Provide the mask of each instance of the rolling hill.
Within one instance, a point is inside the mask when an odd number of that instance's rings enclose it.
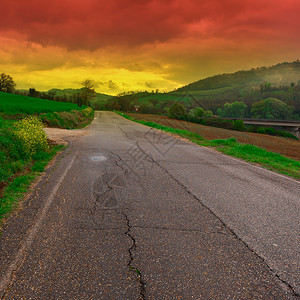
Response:
[[[19,113],[24,114],[36,114],[54,112],[58,112],[76,110],[80,109],[77,104],[71,103],[53,101],[42,99],[25,96],[6,93],[0,91],[0,112],[8,114],[15,114]]]
[[[268,67],[254,68],[250,70],[244,71],[239,71],[234,73],[228,74],[223,74],[214,76],[201,80],[195,82],[187,85],[178,89],[177,88],[177,92],[194,91],[211,90],[229,87],[233,88],[238,87],[245,89],[249,89],[257,87],[263,83],[270,83],[274,86],[287,86],[293,83],[300,85],[300,61],[296,61],[288,64],[288,62],[278,64],[274,66]]]
[[[188,109],[199,106],[207,110],[211,110],[216,114],[217,108],[222,107],[226,102],[243,101],[250,107],[255,102],[271,97],[280,99],[286,103],[295,107],[295,113],[300,114],[300,61],[289,62],[285,62],[269,67],[254,68],[250,70],[236,72],[229,74],[221,74],[191,83],[176,90],[168,93],[156,93],[142,92],[130,95],[119,97],[120,101],[128,101],[128,97],[131,97],[133,102],[145,108],[147,112],[153,110],[152,113],[161,112],[175,102],[182,102]],[[113,101],[113,98],[107,102]]]

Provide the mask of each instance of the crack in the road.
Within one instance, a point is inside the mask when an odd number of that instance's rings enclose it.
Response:
[[[113,209],[116,213],[121,215],[125,218],[126,222],[126,226],[127,230],[124,234],[129,238],[132,244],[128,250],[129,260],[127,264],[129,270],[135,273],[137,277],[137,279],[139,286],[139,299],[141,300],[145,299],[145,295],[146,291],[145,288],[145,284],[142,278],[142,275],[140,270],[132,265],[134,258],[134,252],[136,248],[136,241],[131,232],[132,227],[129,220],[127,214],[121,212],[117,209]],[[117,227],[103,228],[94,218],[95,211],[100,208],[96,206],[100,197],[105,195],[114,189],[114,186],[112,186],[108,183],[105,183],[108,189],[104,192],[97,196],[97,197],[93,202],[93,206],[90,210],[92,216],[92,220],[97,226],[97,228],[88,228],[82,226],[75,228],[81,230],[93,230],[97,231],[97,230],[101,231],[110,230],[124,230],[124,227]],[[124,173],[125,176],[129,176],[130,174],[128,170],[122,165],[123,160],[120,155],[111,151],[112,154],[118,159],[114,161],[116,167],[120,168]],[[103,206],[101,210],[105,211],[106,210]]]
[[[116,166],[120,168],[124,171],[125,175],[129,175],[129,173],[127,169],[125,169],[123,165],[118,163],[118,161],[114,161]],[[116,153],[111,151],[111,153],[115,156],[116,156],[120,163],[124,162],[124,161],[119,154]]]
[[[134,140],[119,126],[119,125],[117,122],[116,124],[118,128],[124,136],[130,140]]]
[[[146,156],[148,156],[152,163],[156,165],[162,170],[172,179],[180,186],[192,197],[199,203],[209,211],[212,215],[218,219],[224,228],[228,229],[233,236],[239,241],[244,244],[246,248],[260,259],[274,276],[291,292],[293,296],[298,297],[300,297],[300,294],[296,291],[292,285],[285,280],[269,265],[265,259],[261,256],[237,235],[233,229],[232,229],[219,217],[206,205],[195,195],[182,183],[176,178],[164,167],[158,162],[150,155],[141,148],[140,148]],[[223,234],[227,234],[222,232],[221,233],[221,229],[218,233]]]
[[[158,165],[161,169],[165,171],[167,175],[175,181],[182,187],[184,188],[186,192],[190,195],[196,200],[219,220],[223,226],[229,230],[234,237],[245,245],[245,247],[255,255],[261,259],[261,260],[275,277],[288,288],[293,295],[300,298],[300,294],[295,291],[294,287],[285,280],[282,278],[280,276],[266,261],[262,256],[261,256],[245,242],[235,233],[233,229],[232,229],[219,217],[195,195],[183,184],[171,174],[170,173],[170,172],[155,161],[153,162]]]
[[[145,282],[143,281],[141,271],[137,268],[132,265],[133,259],[134,261],[133,252],[135,251],[136,247],[136,242],[135,238],[130,234],[132,226],[131,227],[130,222],[128,216],[124,213],[121,214],[125,217],[127,225],[127,230],[125,233],[126,236],[129,237],[132,243],[131,247],[128,249],[129,257],[129,261],[127,265],[131,271],[133,271],[136,273],[139,284],[140,291],[140,295],[139,299],[141,300],[145,299],[146,290],[145,287]]]
[[[228,225],[224,222],[207,206],[182,183],[171,174],[168,169],[164,167],[143,149],[139,147],[140,149],[151,162],[156,165],[162,170],[172,179],[180,186],[192,197],[199,203],[204,207],[215,217],[219,220],[222,225],[222,229],[212,232],[218,234],[229,235],[223,229],[227,229],[229,233],[233,235],[233,237],[245,245],[245,247],[262,261],[269,270],[294,296],[299,297],[300,295],[294,289],[292,285],[285,280],[270,266],[268,264],[264,258],[262,257],[236,234]],[[130,260],[128,264],[129,268],[137,273],[140,286],[141,295],[141,299],[145,299],[145,285],[142,279],[140,271],[132,266],[133,256],[133,252],[136,247],[135,239],[133,237],[130,233],[130,228],[148,228],[164,230],[171,230],[185,232],[183,231],[192,232],[199,232],[199,230],[189,229],[185,230],[185,229],[170,228],[162,227],[155,227],[133,226],[130,225],[129,220],[126,214],[123,214],[126,219],[128,229],[126,234],[132,241],[132,246],[128,249]],[[115,165],[120,168],[124,171],[125,175],[130,175],[128,171],[122,164],[123,160],[119,154],[111,152],[116,158],[117,156],[118,161],[115,161]],[[126,133],[121,130],[126,137],[129,138]],[[237,165],[236,163],[231,165]]]
[[[171,228],[167,227],[151,226],[142,226],[134,225],[129,228],[145,229],[164,230],[171,231],[186,232],[197,233],[201,233],[206,236],[207,232],[203,232],[203,231],[199,229],[189,229]],[[96,228],[80,226],[73,229],[78,230],[92,230],[96,231],[115,230],[120,230],[125,228],[123,227],[96,227]],[[221,234],[228,235],[222,231],[223,228],[217,231],[209,231],[209,233],[216,234]],[[100,226],[100,224],[94,222],[95,224]]]

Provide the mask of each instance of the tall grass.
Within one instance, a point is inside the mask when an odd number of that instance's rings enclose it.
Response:
[[[8,214],[17,204],[19,198],[27,189],[27,188],[38,173],[43,171],[48,162],[59,149],[61,149],[61,146],[51,146],[45,145],[45,136],[42,127],[38,127],[38,118],[34,122],[23,120],[24,121],[5,120],[0,117],[0,220]]]

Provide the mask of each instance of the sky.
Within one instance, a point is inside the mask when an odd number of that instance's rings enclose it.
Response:
[[[54,88],[80,88],[83,79],[91,79],[94,83],[96,91],[114,95],[124,91],[141,90],[152,90],[169,91],[195,81],[221,73],[228,73],[300,59],[300,0],[104,0],[0,0],[1,13],[0,24],[0,73],[11,74],[19,89],[35,88],[42,91]]]

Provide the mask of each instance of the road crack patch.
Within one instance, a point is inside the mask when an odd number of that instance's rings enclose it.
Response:
[[[270,272],[270,273],[274,275],[274,276],[286,289],[291,294],[296,297],[300,297],[300,295],[290,283],[284,279],[268,264],[266,260],[253,249],[235,233],[236,232],[232,229],[218,216],[206,205],[195,195],[182,183],[169,172],[169,170],[164,167],[158,162],[150,155],[141,148],[141,152],[142,150],[149,158],[152,162],[154,164],[157,166],[166,173],[166,175],[170,177],[173,180],[180,186],[192,197],[215,217],[219,220],[223,228],[214,233],[216,233],[226,235],[228,234],[223,230],[226,229],[230,232],[229,233],[233,235],[233,237],[245,245],[246,248],[261,260]]]
[[[129,257],[129,261],[127,265],[131,271],[135,272],[136,274],[139,285],[140,291],[139,299],[143,300],[144,299],[145,299],[146,290],[145,287],[145,283],[142,278],[142,274],[140,270],[132,265],[134,258],[133,252],[136,250],[136,242],[135,238],[131,235],[131,227],[129,217],[124,213],[121,214],[125,217],[127,225],[127,230],[125,233],[126,236],[129,237],[132,243],[131,247],[128,249]]]

